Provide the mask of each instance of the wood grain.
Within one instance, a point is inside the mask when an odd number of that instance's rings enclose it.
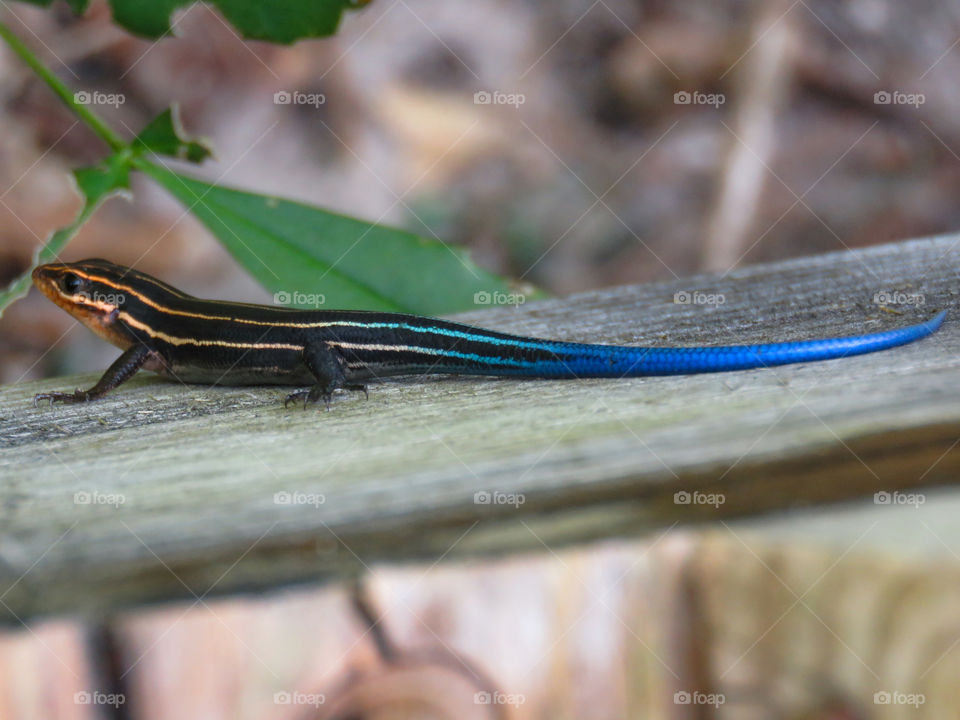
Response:
[[[478,688],[488,682],[506,699],[502,708],[510,720],[620,720],[862,718],[908,720],[956,717],[960,663],[960,564],[948,547],[919,559],[874,551],[860,532],[844,543],[776,542],[736,521],[704,531],[673,528],[641,540],[593,543],[586,547],[522,554],[483,562],[375,568],[365,579],[379,630],[389,639],[398,658],[389,664],[377,656],[369,632],[339,587],[283,590],[256,599],[229,598],[198,605],[183,603],[118,615],[115,624],[130,695],[129,708],[137,720],[265,718],[284,720],[328,717],[474,719],[504,717],[473,701]],[[919,534],[931,515],[912,509],[875,509],[872,535],[885,534],[896,515],[907,515]],[[274,700],[279,692],[323,699],[318,712]],[[718,706],[674,703],[675,694],[716,695]]]
[[[283,409],[284,389],[186,387],[144,374],[102,401],[86,406],[33,408],[33,393],[90,384],[93,376],[62,378],[0,388],[0,616],[10,619],[50,613],[97,613],[121,605],[274,587],[281,584],[352,576],[372,563],[507,552],[598,537],[641,533],[659,525],[757,513],[798,504],[828,502],[897,487],[954,483],[960,466],[960,337],[952,311],[939,334],[917,344],[873,355],[775,369],[688,377],[562,382],[451,378],[389,382],[371,387],[371,398],[339,396],[329,411]],[[576,340],[661,345],[749,343],[862,333],[916,322],[957,301],[957,236],[946,236],[656,284],[612,289],[557,300],[467,314],[460,319],[508,331]],[[921,293],[924,303],[883,308],[874,301],[877,292]],[[722,505],[677,504],[678,491],[723,494]],[[495,491],[522,496],[522,504],[477,504],[474,493]],[[676,292],[722,295],[723,304],[675,303]],[[284,504],[280,493],[301,493],[303,503]]]

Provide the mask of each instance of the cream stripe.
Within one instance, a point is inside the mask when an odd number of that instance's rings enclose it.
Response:
[[[327,344],[344,349],[386,352],[409,352],[423,354],[430,356],[437,356],[489,362],[497,364],[522,366],[531,364],[527,361],[497,356],[491,357],[476,353],[466,353],[451,349],[437,348],[426,348],[418,346],[400,345],[371,344],[344,342],[333,340],[324,340]]]
[[[145,304],[165,314],[209,320],[215,320],[233,322],[244,324],[300,328],[326,327],[333,324],[338,325],[354,325],[361,326],[365,323],[339,322],[322,322],[310,323],[278,322],[271,320],[261,320],[238,318],[227,315],[213,315],[172,309],[161,304],[139,291],[129,286],[118,283],[112,279],[74,270],[77,275],[106,284],[118,291],[126,292],[135,297]],[[257,304],[256,309],[266,310],[285,311],[289,308],[280,308]],[[181,299],[188,299],[186,295]]]
[[[446,350],[433,348],[425,348],[416,346],[400,345],[370,344],[344,342],[333,340],[324,340],[327,344],[343,348],[357,350],[383,351],[396,352],[413,352],[431,355],[445,355],[449,353]]]
[[[173,345],[213,346],[250,349],[283,349],[299,351],[303,351],[304,345],[281,343],[242,343],[217,340],[202,340],[172,336],[152,328],[148,324],[138,321],[125,311],[120,311],[119,316],[124,322],[145,332],[152,337],[159,339]]]
[[[89,275],[84,276],[92,280],[98,280],[119,291],[125,291],[162,313],[193,318],[262,326],[306,329],[311,328],[342,327],[397,327],[414,332],[440,334],[469,340],[484,341],[483,330],[457,329],[450,330],[432,327],[421,327],[401,321],[394,322],[376,321],[369,322],[361,321],[336,320],[305,323],[295,322],[281,322],[273,320],[258,320],[206,314],[171,309],[166,307],[131,287],[119,284],[106,277]],[[518,338],[502,341],[517,346],[524,346],[536,349],[540,347],[539,341]],[[408,346],[409,351],[446,355],[450,354],[445,352],[429,351],[423,348]],[[396,345],[376,346],[371,345],[368,349],[380,349],[395,350],[401,347]],[[257,310],[284,310],[269,306],[253,305]],[[226,344],[210,341],[205,344]],[[417,318],[426,322],[430,321],[426,318]],[[206,302],[198,298],[197,302]],[[197,341],[193,344],[203,344]],[[245,345],[235,345],[241,348]]]

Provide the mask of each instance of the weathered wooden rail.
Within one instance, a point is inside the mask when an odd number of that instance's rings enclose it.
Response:
[[[89,406],[32,407],[34,392],[89,385],[93,376],[60,378],[0,388],[0,617],[10,621],[53,612],[92,614],[120,606],[272,587],[287,583],[348,577],[375,563],[513,551],[606,536],[634,534],[667,524],[742,515],[914,486],[955,483],[960,474],[960,331],[956,323],[960,237],[950,236],[747,268],[733,273],[609,290],[461,316],[468,322],[534,335],[629,344],[716,344],[786,340],[860,333],[913,323],[944,307],[952,311],[936,337],[888,352],[827,362],[745,372],[685,377],[563,382],[456,378],[389,382],[371,387],[369,401],[355,395],[338,397],[330,409],[283,409],[284,389],[183,387],[145,373],[105,399]],[[675,492],[722,494],[720,505],[676,502]]]

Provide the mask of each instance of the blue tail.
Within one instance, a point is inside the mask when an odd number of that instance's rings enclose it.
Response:
[[[947,312],[942,311],[926,322],[898,329],[850,337],[752,345],[705,347],[666,348],[630,347],[568,343],[544,341],[540,348],[554,354],[556,359],[547,359],[497,368],[495,374],[549,377],[634,377],[638,376],[691,374],[748,369],[839,358],[878,351],[910,343],[929,336],[940,327]]]

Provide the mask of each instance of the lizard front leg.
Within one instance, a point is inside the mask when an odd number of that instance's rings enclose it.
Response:
[[[138,344],[127,349],[122,354],[106,371],[97,383],[86,391],[78,389],[72,393],[55,392],[35,394],[34,404],[36,407],[40,400],[49,400],[51,405],[56,402],[73,403],[87,402],[98,398],[130,379],[148,360],[157,359],[157,353],[146,346]]]

